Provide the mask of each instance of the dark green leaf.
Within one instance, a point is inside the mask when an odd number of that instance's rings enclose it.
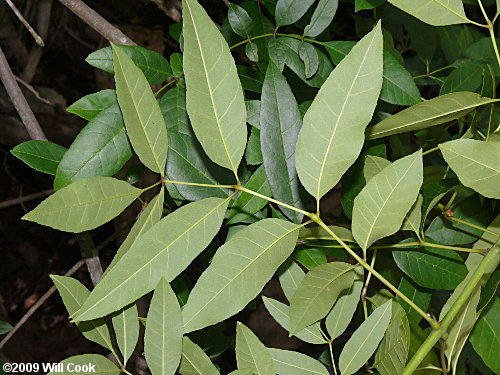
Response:
[[[319,64],[319,59],[317,51],[315,47],[311,44],[307,42],[302,42],[299,48],[299,56],[304,63],[305,69],[305,74],[306,78],[310,78],[317,72]]]
[[[87,124],[80,132],[64,156],[59,164],[54,182],[54,188],[58,190],[70,184],[83,178],[98,176],[111,176],[118,172],[129,159],[132,155],[132,150],[129,144],[121,112],[117,104],[103,110],[103,111]]]
[[[252,20],[246,10],[239,6],[235,4],[229,4],[228,11],[228,19],[231,26],[235,33],[242,37],[247,38],[249,37],[253,26],[252,24]]]
[[[381,5],[386,1],[384,0],[355,0],[355,12],[358,12],[359,10],[372,9],[377,7]]]
[[[275,14],[277,26],[283,26],[292,24],[298,21],[306,12],[309,8],[314,2],[314,0],[278,0],[275,10]]]
[[[422,203],[422,225],[423,225],[429,213],[440,200],[454,187],[458,185],[458,180],[455,178],[448,178],[445,179],[424,183],[422,189],[423,202]]]
[[[309,24],[305,27],[304,32],[304,36],[316,37],[320,34],[330,25],[337,10],[338,6],[338,0],[320,0],[312,16]]]
[[[240,222],[255,214],[259,211],[267,204],[267,200],[258,197],[244,192],[241,193],[233,204],[228,216],[229,219],[228,224],[232,224]],[[271,190],[263,165],[257,169],[249,180],[245,185],[246,188],[266,196],[271,196]]]
[[[263,159],[260,140],[260,129],[253,127],[249,138],[245,155],[246,160],[247,164],[252,165],[258,165],[263,163]]]
[[[247,56],[250,60],[254,62],[258,62],[258,48],[256,44],[251,42],[250,42],[246,44],[245,48],[245,52]]]
[[[165,93],[159,102],[160,109],[164,118],[170,136],[171,132],[177,133],[177,132],[189,135],[193,134],[189,122],[188,115],[186,109],[186,92],[184,87],[180,86],[176,86]]]
[[[500,324],[500,298],[496,297],[494,302],[487,310],[483,316],[479,319],[471,335],[470,340],[474,348],[491,370],[495,373],[500,373],[500,357],[498,354],[497,350],[500,345],[500,339],[498,335],[498,328]]]
[[[384,51],[383,59],[384,63],[384,78],[380,96],[381,99],[389,103],[399,105],[405,105],[409,106],[417,104],[421,101],[420,93],[411,74],[402,66],[392,54],[387,51]]]
[[[247,122],[251,125],[259,129],[260,129],[260,117],[261,105],[260,100],[249,100],[245,101],[247,112]]]
[[[479,65],[475,64],[466,64],[454,70],[446,79],[443,84],[441,88],[440,95],[461,91],[466,91],[475,92],[480,86],[482,82],[483,78],[483,69]]]
[[[56,175],[57,168],[67,149],[54,143],[36,140],[31,140],[22,143],[14,147],[11,151],[12,154],[34,169],[41,172],[53,175]]]
[[[165,58],[158,53],[138,46],[130,46],[122,45],[118,47],[125,52],[132,60],[135,64],[144,74],[150,84],[155,84],[163,82],[172,75],[172,71],[168,62]],[[103,70],[114,75],[115,71],[113,65],[113,53],[111,47],[107,47],[91,53],[86,59],[86,62],[95,67]]]
[[[183,57],[181,54],[177,53],[173,53],[170,57],[170,62],[172,70],[172,75],[177,78],[180,78],[183,73]]]
[[[400,291],[425,312],[429,307],[430,302],[431,298],[431,294],[423,291],[422,292],[421,288],[414,284],[406,276],[401,279],[398,289]],[[422,318],[419,314],[404,301],[398,296],[396,298],[406,312],[409,319],[415,321],[417,324]]]
[[[104,110],[118,103],[115,90],[107,89],[108,90],[103,90],[93,94],[87,95],[83,97],[74,103],[66,109],[67,111],[75,114],[89,121],[94,118]]]
[[[3,321],[0,321],[0,335],[6,334],[12,330],[13,326],[7,322]]]
[[[450,290],[455,288],[464,278],[467,274],[467,270],[462,259],[456,252],[449,250],[415,246],[408,250],[398,250],[392,252],[393,257],[399,268],[409,276],[418,284],[423,287],[435,289],[443,289]]]
[[[273,195],[278,200],[298,208],[303,208],[300,186],[295,167],[295,146],[302,123],[297,103],[293,94],[285,79],[273,63],[269,63],[263,88],[261,100],[260,122],[261,126],[260,133],[260,140],[264,166]],[[303,217],[295,211],[283,209],[284,213],[293,221],[300,222]]]

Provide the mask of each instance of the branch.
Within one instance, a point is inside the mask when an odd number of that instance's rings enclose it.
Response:
[[[39,125],[20,88],[16,81],[11,69],[1,47],[0,48],[0,77],[5,87],[8,94],[21,118],[31,138],[37,140],[48,140]]]
[[[21,22],[26,28],[34,38],[36,43],[41,47],[42,47],[46,46],[43,40],[35,31],[23,16],[12,2],[11,0],[5,0],[10,7]]]
[[[431,333],[425,341],[420,347],[406,366],[401,375],[411,375],[422,362],[429,351],[431,351],[434,346],[442,336],[446,333],[447,329],[454,320],[465,304],[469,299],[477,285],[481,280],[487,269],[491,266],[490,263],[496,262],[497,267],[499,262],[498,254],[497,241],[474,271],[472,276],[461,294],[452,306],[440,324],[439,328]]]
[[[2,209],[17,205],[29,201],[52,194],[55,191],[52,189],[48,189],[43,191],[12,199],[6,201],[0,202],[0,209]]]
[[[120,30],[114,26],[85,4],[80,0],[58,0],[64,5],[97,32],[110,41],[116,44],[125,45],[136,45],[136,43],[129,38]]]

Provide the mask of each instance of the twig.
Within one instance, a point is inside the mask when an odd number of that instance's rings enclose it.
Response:
[[[12,2],[11,0],[5,0],[21,22],[26,28],[34,38],[36,43],[41,47],[45,47],[45,44],[43,40],[35,31],[27,21],[16,7]]]
[[[24,315],[9,333],[4,337],[0,343],[0,349],[4,347],[9,340],[21,327],[38,309],[56,290],[56,286],[52,286]],[[85,262],[85,260],[80,260],[69,270],[65,274],[64,276],[70,276],[76,272]]]
[[[39,100],[51,106],[54,106],[54,103],[53,103],[47,99],[44,98],[40,96],[39,92],[34,89],[33,86],[32,86],[20,78],[16,76],[15,75],[15,79],[24,86]]]
[[[5,87],[8,94],[21,118],[31,138],[37,140],[47,140],[35,117],[19,87],[1,47],[0,48],[0,77]]]
[[[166,15],[177,23],[181,22],[181,13],[173,6],[168,7],[163,1],[164,0],[151,0],[159,9],[163,11]]]
[[[80,0],[58,0],[76,15],[105,38],[116,44],[127,45],[137,45],[129,38],[120,30],[114,26]]]
[[[48,189],[43,191],[27,195],[13,199],[8,200],[3,202],[0,202],[0,209],[2,209],[14,206],[20,204],[48,195],[52,194],[54,191],[53,189]]]
[[[39,2],[37,10],[37,27],[40,34],[42,38],[46,39],[47,38],[50,21],[52,5],[52,0],[43,0]],[[21,78],[26,82],[31,83],[35,74],[43,51],[42,47],[37,45],[33,47],[30,53],[26,64],[21,74]]]

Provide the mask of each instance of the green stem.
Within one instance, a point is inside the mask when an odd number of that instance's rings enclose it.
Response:
[[[488,28],[489,30],[490,36],[497,60],[499,67],[500,65],[500,56],[497,44],[495,35],[494,34],[494,28],[492,23],[490,23]]]
[[[423,241],[419,243],[422,246],[434,248],[445,249],[462,252],[483,254],[485,250],[477,249],[471,249],[458,247],[445,245],[436,244]]]
[[[448,65],[444,67],[442,67],[431,72],[429,72],[425,74],[417,76],[414,76],[413,79],[415,79],[429,77],[441,71],[452,68],[454,67],[452,65]]]
[[[500,234],[489,229],[463,220],[452,216],[444,215],[446,218],[452,221],[454,221],[473,228],[477,229],[481,231],[486,232],[493,235],[497,237],[500,237]]]
[[[448,211],[451,207],[458,194],[460,188],[458,188],[453,194],[449,201],[448,202],[444,207],[443,211]]]
[[[157,96],[168,87],[174,83],[178,82],[178,78],[179,80],[182,76],[183,74],[182,72],[181,75],[177,78],[175,79],[174,79],[162,87],[157,91],[153,94],[156,96]]]
[[[234,185],[221,185],[211,184],[195,183],[176,181],[164,179],[161,181],[164,183],[170,183],[176,185],[176,184],[181,185],[197,186],[201,187],[220,188],[234,189],[237,187]]]
[[[401,375],[411,375],[423,361],[429,351],[431,351],[434,346],[442,336],[446,333],[447,329],[461,310],[463,306],[468,300],[490,264],[494,260],[499,251],[495,249],[496,244],[487,254],[483,259],[477,268],[473,271],[474,273],[470,279],[469,283],[465,287],[463,291],[452,306],[440,324],[439,328],[434,330],[420,347],[406,366]]]
[[[361,294],[361,298],[364,312],[365,320],[369,317],[368,316],[366,301],[366,296],[368,287],[371,280],[372,273],[370,271],[367,276],[367,278]],[[370,265],[373,269],[375,264],[377,253],[377,249],[375,249],[373,254],[372,261]]]
[[[391,283],[381,275],[374,269],[364,260],[338,237],[316,214],[311,214],[310,218],[328,232],[358,263],[371,273],[391,290],[409,305],[420,315],[435,329],[439,329],[439,323],[429,316],[419,307],[405,295],[400,291]]]
[[[235,48],[250,42],[254,40],[266,37],[268,37],[276,35],[275,33],[266,33],[268,34],[264,34],[257,36],[253,37],[249,37],[249,38],[233,45],[234,46],[230,46],[230,48],[231,50]]]
[[[439,147],[436,147],[432,148],[428,150],[423,152],[422,155],[423,156],[424,156],[431,153],[435,151],[438,151],[439,149]]]
[[[238,185],[239,186],[232,186],[237,190],[242,191],[249,194],[253,195],[282,206],[289,209],[297,212],[309,217],[314,220],[312,216],[317,216],[316,215],[306,211],[297,208],[269,197],[253,191],[246,188]]]
[[[337,371],[334,359],[332,344],[332,341],[329,341],[328,343],[329,347],[330,355],[334,372],[335,375],[337,375]]]

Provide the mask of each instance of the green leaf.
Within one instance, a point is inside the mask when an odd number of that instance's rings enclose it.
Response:
[[[238,78],[235,64],[225,40],[206,13],[196,0],[183,0],[184,24],[183,28],[184,42],[184,67],[187,89],[187,108],[192,126],[198,139],[209,157],[216,163],[233,171],[235,175],[246,145],[246,111],[241,84]]]
[[[349,375],[353,374],[364,365],[375,351],[378,345],[382,339],[390,322],[392,314],[392,301],[390,300],[374,310],[374,312],[363,322],[346,343],[339,357],[339,362],[340,372],[344,375]]]
[[[244,369],[239,369],[232,372],[228,375],[253,375],[253,369],[251,368],[246,368]]]
[[[464,116],[479,106],[496,102],[498,99],[481,98],[478,94],[467,92],[458,92],[437,97],[415,105],[385,119],[373,126],[367,129],[367,139],[375,139],[395,134],[424,129],[433,126],[449,122]]]
[[[429,306],[431,298],[431,294],[421,290],[415,285],[405,276],[401,280],[398,289],[414,303],[424,311],[428,311]],[[406,312],[408,319],[418,324],[422,318],[415,310],[398,296],[397,295],[396,299]]]
[[[303,41],[299,48],[299,56],[304,63],[305,70],[305,74],[306,78],[310,78],[317,72],[319,65],[319,60],[318,53],[315,47],[311,44],[307,42]]]
[[[486,142],[469,139],[459,139],[440,144],[439,147],[446,161],[458,176],[460,180],[464,185],[473,189],[487,197],[496,199],[500,199],[500,142]]]
[[[169,148],[168,159],[166,169],[166,176],[170,179],[176,181],[214,185],[225,184],[230,185],[235,183],[234,177],[230,172],[216,164],[208,158],[203,149],[190,130],[190,135],[180,133],[169,132]],[[222,188],[203,187],[179,184],[174,185],[181,195],[189,200],[194,201],[210,197],[215,197],[224,198],[230,195],[230,190]]]
[[[300,185],[295,167],[295,146],[302,123],[296,100],[286,80],[271,61],[268,66],[261,97],[260,126],[260,141],[264,165],[273,196],[283,202],[298,208],[304,208],[301,196]],[[302,215],[290,209],[283,209],[284,214],[296,223],[301,221]]]
[[[300,266],[291,259],[283,264],[280,270],[279,279],[281,287],[288,301],[290,301],[297,288],[303,279],[305,275],[305,273]],[[300,237],[300,231],[299,233],[299,239]]]
[[[476,40],[472,28],[467,25],[451,25],[449,26],[441,27],[438,31],[440,39],[440,44],[444,54],[448,63],[454,63],[462,54],[466,50],[468,46],[473,44]]]
[[[33,210],[24,215],[22,219],[31,221],[64,231],[77,233],[95,228],[109,221],[118,215],[142,193],[143,189],[138,189],[123,181],[108,177],[90,177],[76,182],[58,191],[46,199]]]
[[[309,24],[305,27],[304,32],[304,36],[315,37],[322,33],[331,23],[336,13],[338,6],[338,0],[320,0],[312,16]]]
[[[379,239],[395,233],[400,229],[406,215],[416,200],[423,181],[423,168],[422,153],[421,149],[413,154],[398,160],[386,167],[369,181],[354,201],[352,228],[353,236],[365,252],[372,244]]]
[[[178,372],[183,375],[219,375],[219,372],[206,354],[198,345],[193,342],[186,336],[182,340],[182,356]]]
[[[258,54],[258,48],[256,44],[252,42],[248,42],[245,47],[245,53],[250,60],[254,62],[258,62],[259,59]]]
[[[10,332],[13,328],[13,327],[10,323],[3,321],[0,320],[0,335],[6,334],[6,333]]]
[[[419,285],[427,288],[452,290],[457,287],[467,274],[467,270],[461,257],[454,251],[442,249],[435,249],[431,247],[420,247],[416,246],[407,251],[393,251],[392,254],[395,261],[399,268],[414,280]]]
[[[327,263],[327,259],[323,249],[307,246],[300,245],[296,247],[294,252],[294,256],[296,260],[309,270],[311,270],[316,267],[321,265]]]
[[[375,362],[373,366],[380,372],[380,375],[390,375],[402,373],[406,363],[409,349],[410,327],[405,310],[396,302],[392,300],[392,317],[386,332],[375,355]]]
[[[184,87],[180,86],[176,86],[165,93],[159,101],[159,106],[166,123],[169,137],[173,133],[181,133],[191,135],[192,133],[186,108],[186,92]]]
[[[465,14],[464,7],[461,0],[430,0],[424,3],[417,2],[413,0],[387,0],[392,4],[424,22],[434,26],[442,26],[469,22]]]
[[[153,375],[166,375],[175,373],[181,359],[183,345],[182,318],[181,310],[175,294],[166,280],[162,277],[155,289],[147,316],[147,322],[144,339],[144,347],[146,360]]]
[[[172,70],[172,73],[174,77],[179,79],[183,74],[183,57],[184,56],[179,53],[172,53],[170,56],[170,62]]]
[[[350,41],[332,41],[328,42],[323,42],[322,44],[325,48],[330,56],[335,65],[338,65],[344,58],[352,49],[356,44],[356,42]]]
[[[383,82],[380,95],[380,99],[392,104],[399,105],[405,105],[410,106],[421,102],[421,96],[419,91],[411,74],[399,62],[390,52],[384,50],[383,57]]]
[[[153,51],[137,46],[132,46],[120,45],[119,48],[130,57],[134,63],[143,73],[150,84],[157,84],[162,82],[172,75],[172,71],[168,62],[164,57],[157,52]],[[86,62],[95,67],[103,70],[114,75],[115,71],[113,61],[113,52],[111,47],[107,47],[91,53],[86,59]]]
[[[325,321],[326,327],[332,341],[333,340],[341,335],[347,328],[353,317],[359,302],[363,285],[363,268],[357,267],[354,272],[354,282],[350,289],[341,294],[333,306],[333,307],[327,316]]]
[[[235,4],[229,4],[228,11],[228,20],[231,27],[235,33],[244,38],[248,38],[250,35],[252,30],[253,24],[252,20],[246,10],[239,6]]]
[[[384,3],[386,1],[384,0],[355,0],[355,12],[357,12],[360,10],[372,9],[377,7]]]
[[[278,324],[289,333],[290,327],[289,306],[278,301],[267,297],[262,297],[265,306],[268,311]],[[320,323],[318,322],[304,328],[298,332],[293,335],[303,341],[312,344],[325,344],[326,342],[321,333]]]
[[[60,362],[62,370],[51,371],[48,375],[75,375],[75,369],[80,368],[79,375],[90,375],[94,374],[105,375],[117,375],[121,373],[121,370],[111,361],[102,355],[96,354],[86,354],[82,355],[79,355],[68,358]]]
[[[458,180],[455,178],[448,178],[424,184],[422,188],[422,194],[423,198],[422,205],[422,221],[421,225],[423,225],[429,213],[440,200],[453,188],[458,185]]]
[[[258,197],[244,192],[240,194],[233,204],[229,213],[229,219],[228,224],[232,224],[241,222],[257,213],[267,204],[267,200]],[[249,180],[245,185],[246,188],[263,195],[267,196],[271,196],[271,189],[263,166],[260,166],[253,174]]]
[[[466,64],[466,65],[459,67],[452,72],[446,79],[443,84],[441,88],[440,95],[461,91],[467,91],[474,92],[480,87],[483,80],[483,69],[479,65],[475,64]]]
[[[261,104],[260,100],[246,100],[245,102],[247,113],[247,122],[251,125],[259,129],[260,129],[260,118]]]
[[[274,367],[274,364],[269,351],[252,331],[242,323],[238,322],[236,332],[236,357],[238,368],[242,369],[245,368],[252,368],[254,373],[258,375],[276,375],[276,371]]]
[[[294,334],[302,329],[326,316],[334,304],[340,294],[346,289],[350,289],[353,284],[354,276],[354,267],[348,263],[338,262],[331,262],[319,266],[308,272],[292,297],[290,303],[290,333]]]
[[[275,16],[278,28],[280,26],[290,25],[298,21],[306,12],[311,6],[314,2],[314,0],[278,0],[275,10]]]
[[[106,315],[126,305],[154,289],[162,276],[170,282],[184,270],[201,252],[209,244],[220,228],[229,199],[209,198],[184,206],[165,217],[137,239],[132,245],[129,250],[110,271],[103,282],[99,283],[73,320],[87,320]]]
[[[500,298],[496,297],[493,303],[478,321],[469,340],[474,348],[488,367],[495,373],[500,373],[500,356],[498,356],[497,348],[500,346],[500,338],[498,334],[498,328],[500,324]]]
[[[271,348],[269,351],[275,366],[276,372],[279,375],[329,375],[328,371],[322,363],[315,359],[299,352],[277,349]]]
[[[132,227],[126,238],[120,246],[112,261],[107,268],[103,276],[105,276],[118,262],[140,236],[148,231],[152,227],[159,222],[162,216],[165,190],[161,189],[158,195],[152,199],[143,211],[141,212],[139,217]]]
[[[382,36],[380,23],[372,32],[365,36],[337,66],[320,90],[304,118],[304,124],[299,134],[296,151],[296,165],[299,177],[306,190],[318,200],[337,184],[343,174],[356,159],[360,152],[364,142],[364,130],[371,118],[379,95],[382,83]]]
[[[105,89],[93,94],[87,95],[81,98],[74,103],[66,109],[67,111],[75,114],[89,121],[90,121],[98,115],[104,110],[118,103],[115,90]]]
[[[49,275],[57,288],[69,315],[71,315],[77,311],[88,297],[90,295],[90,291],[82,284],[77,280],[73,278],[55,275]],[[107,326],[103,318],[93,320],[84,322],[78,322],[77,325],[82,334],[89,340],[97,343],[108,349],[112,349],[112,344]]]
[[[246,150],[245,156],[247,164],[252,165],[257,165],[263,163],[263,158],[261,149],[260,138],[260,131],[257,127],[252,127]]]
[[[421,210],[423,199],[422,195],[418,194],[417,199],[406,214],[401,227],[400,230],[404,230],[413,231],[417,236],[420,236],[420,227],[421,219],[422,215]]]
[[[144,75],[125,52],[117,46],[113,45],[113,60],[115,71],[116,91],[118,100],[130,141],[141,162],[153,171],[163,174],[167,155],[167,135],[166,126],[157,101]]]
[[[202,274],[192,291],[183,312],[185,332],[194,331],[219,322],[237,313],[256,297],[278,268],[289,256],[293,250],[297,239],[299,226],[279,219],[265,219],[246,227],[238,232],[218,250],[207,270]]]
[[[66,148],[50,142],[37,140],[29,140],[14,147],[11,151],[12,154],[34,169],[41,172],[53,175],[55,175],[57,168],[67,149]]]
[[[125,363],[126,363],[131,356],[136,346],[139,336],[139,323],[137,307],[135,303],[133,303],[112,314],[112,320],[117,342]],[[149,325],[153,324],[151,320],[149,320]]]
[[[387,166],[393,164],[389,160],[376,156],[371,155],[367,155],[365,161],[363,171],[364,177],[367,183],[368,182],[379,173]]]
[[[111,176],[118,172],[129,159],[132,155],[132,150],[129,143],[125,129],[122,116],[118,105],[114,105],[104,110],[84,127],[77,136],[68,150],[64,155],[58,166],[54,183],[55,190],[58,190],[73,183],[83,178],[99,176]]]

